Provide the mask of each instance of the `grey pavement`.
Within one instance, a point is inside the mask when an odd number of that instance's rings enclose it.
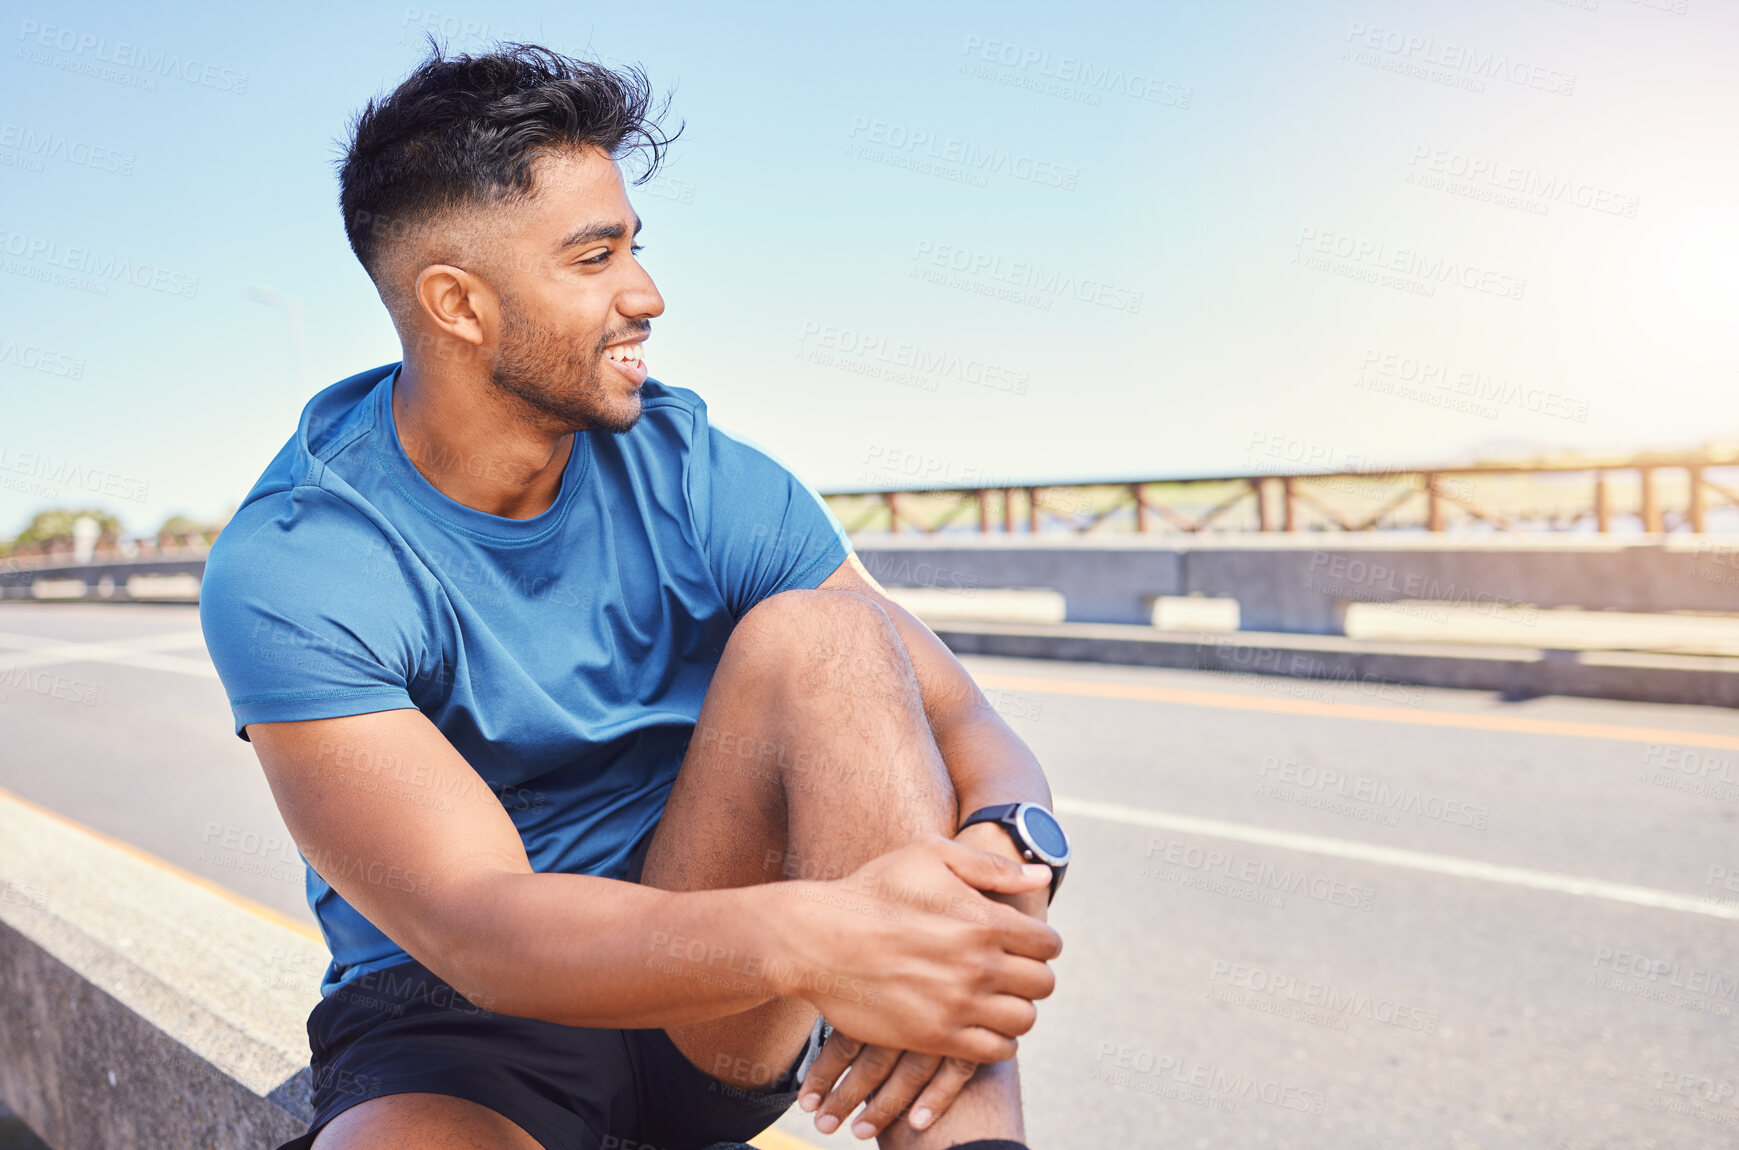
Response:
[[[1739,1143],[1739,1023],[1739,846],[1739,717],[1728,710],[1555,698],[1508,702],[1486,693],[1418,688],[1383,693],[1348,685],[1157,669],[972,657],[967,664],[1046,765],[1079,855],[1052,914],[1069,948],[1056,965],[1060,986],[1022,1046],[1030,1141],[1036,1147],[1725,1147]],[[3,604],[0,618],[0,787],[307,921],[287,841],[249,747],[233,736],[221,690],[187,636],[198,624],[188,608]],[[796,1112],[779,1128],[828,1147],[856,1140],[822,1137]]]

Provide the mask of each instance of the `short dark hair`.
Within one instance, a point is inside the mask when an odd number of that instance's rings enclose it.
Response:
[[[617,70],[530,44],[503,44],[487,54],[447,56],[431,41],[429,55],[386,97],[370,101],[353,123],[340,174],[340,204],[350,246],[375,280],[382,241],[401,236],[438,213],[479,205],[509,203],[533,192],[531,164],[541,153],[593,146],[618,160],[643,151],[649,160],[637,183],[650,179],[681,129],[667,134],[660,123],[669,100],[656,101],[648,78],[638,66]]]

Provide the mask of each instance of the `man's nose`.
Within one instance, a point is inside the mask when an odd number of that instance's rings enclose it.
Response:
[[[633,319],[658,317],[664,310],[664,302],[650,275],[642,269],[637,269],[638,275],[636,282],[628,286],[618,298],[618,308],[624,316]]]

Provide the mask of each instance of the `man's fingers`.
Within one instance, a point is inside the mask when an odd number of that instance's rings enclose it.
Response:
[[[1003,893],[1019,893],[1038,889],[1048,885],[1053,877],[1049,867],[1039,864],[1020,864],[1001,856],[950,840],[940,840],[947,848],[944,858],[950,869],[967,884],[981,891],[993,891]]]
[[[987,901],[985,907],[989,922],[996,930],[1003,948],[1008,953],[1042,961],[1049,961],[1059,956],[1062,950],[1062,936],[1047,923],[1000,904],[991,903]]]
[[[862,1049],[862,1043],[834,1029],[808,1071],[800,1088],[799,1107],[807,1112],[813,1112],[819,1108],[824,1097]]]
[[[1037,1021],[1037,1008],[1031,1001],[1016,995],[997,994],[987,999],[974,1012],[976,1023],[1004,1035],[1016,1037],[1029,1031]]]
[[[1055,974],[1047,964],[1026,958],[1008,957],[999,964],[993,976],[991,984],[996,991],[1035,1001],[1049,997],[1055,988]]]
[[[908,1121],[916,1130],[926,1129],[950,1107],[962,1089],[976,1071],[978,1063],[947,1057],[908,1111]]]
[[[816,1127],[824,1134],[830,1134],[888,1078],[903,1053],[897,1049],[866,1044],[853,1060],[844,1078],[836,1083],[821,1105],[815,1119]]]
[[[937,1071],[944,1060],[940,1057],[907,1051],[903,1053],[888,1079],[878,1087],[852,1125],[852,1134],[862,1140],[878,1135],[902,1115]]]
[[[978,1025],[962,1029],[951,1044],[950,1057],[978,1063],[1000,1062],[1015,1057],[1018,1050],[1018,1040],[1007,1035]]]

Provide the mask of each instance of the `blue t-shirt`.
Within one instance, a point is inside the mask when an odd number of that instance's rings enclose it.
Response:
[[[202,629],[243,738],[248,723],[308,720],[415,707],[429,717],[499,798],[521,834],[533,870],[624,877],[631,850],[660,817],[718,660],[738,618],[775,592],[819,586],[850,552],[844,531],[817,495],[766,453],[709,425],[705,404],[692,392],[646,381],[641,421],[628,433],[578,432],[553,506],[529,520],[503,518],[467,507],[443,495],[411,465],[390,414],[395,364],[336,383],[309,401],[294,435],[255,485],[210,552],[201,592]],[[308,867],[307,894],[334,957],[322,990],[409,957],[346,902],[318,872],[354,867],[366,880],[411,885],[419,880],[371,861],[329,859]],[[448,802],[417,763],[349,761],[337,775],[362,803],[377,793],[437,805]],[[491,467],[481,456],[460,466]]]

